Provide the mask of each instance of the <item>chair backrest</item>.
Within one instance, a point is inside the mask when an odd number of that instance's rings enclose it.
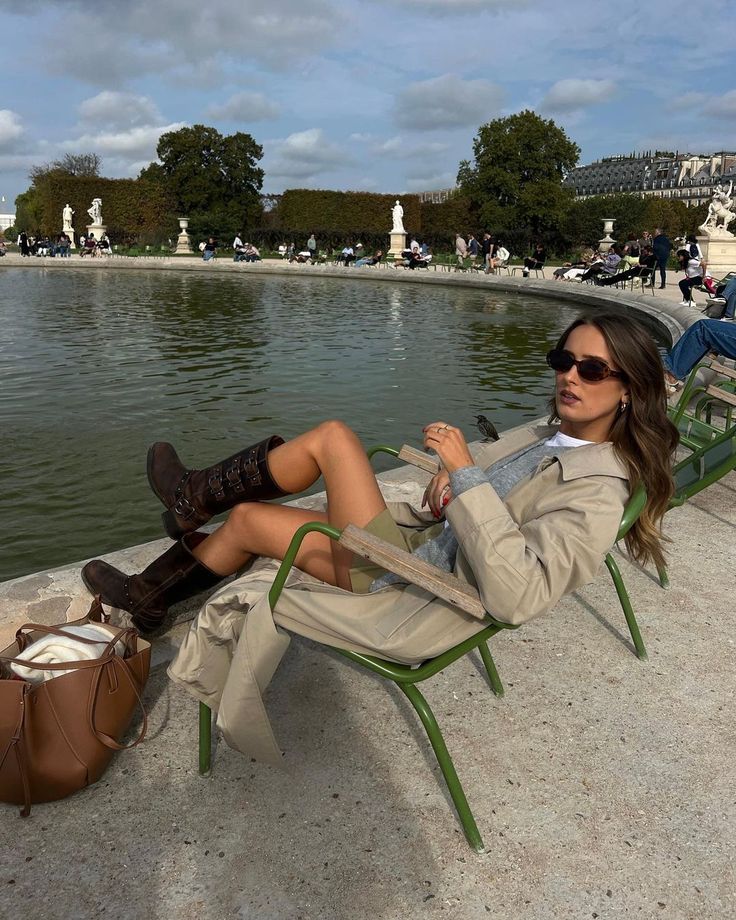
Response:
[[[708,444],[699,448],[675,466],[673,472],[675,483],[675,493],[670,503],[671,507],[680,505],[710,485],[722,478],[736,467],[736,426],[733,426],[714,439]]]
[[[638,518],[646,503],[647,497],[643,484],[639,483],[629,499],[624,509],[618,532],[616,538],[617,543],[626,535]]]

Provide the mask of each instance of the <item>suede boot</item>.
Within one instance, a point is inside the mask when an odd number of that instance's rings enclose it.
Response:
[[[165,530],[172,539],[178,539],[185,534],[196,530],[217,514],[228,510],[240,502],[269,500],[287,495],[276,484],[270,474],[267,461],[267,452],[285,442],[278,436],[272,436],[208,468],[189,470],[182,464],[173,446],[166,442],[157,442],[149,449],[147,467],[149,483],[153,491],[167,509],[162,516]]]
[[[112,566],[100,560],[94,560],[86,564],[82,570],[81,576],[88,589],[95,595],[100,595],[103,603],[129,612],[134,626],[144,635],[156,631],[165,620],[169,606],[214,586],[226,577],[213,572],[197,560],[192,553],[193,549],[206,538],[207,534],[191,534],[176,543],[148,565],[143,572],[129,576]]]

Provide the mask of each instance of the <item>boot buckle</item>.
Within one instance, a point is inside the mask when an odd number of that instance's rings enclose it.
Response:
[[[221,500],[225,497],[220,467],[215,467],[208,478],[208,484],[211,491],[216,499]]]
[[[226,478],[233,491],[237,493],[241,493],[245,491],[245,488],[242,482],[239,470],[237,464],[226,471]]]
[[[258,486],[262,484],[262,478],[259,469],[259,465],[256,459],[249,459],[244,466],[244,471],[246,476],[250,482],[251,485]]]
[[[177,499],[171,509],[178,515],[186,520],[193,517],[195,513],[195,509],[186,497],[182,496]]]

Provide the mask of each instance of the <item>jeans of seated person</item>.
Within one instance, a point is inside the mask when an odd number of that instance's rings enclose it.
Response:
[[[372,257],[364,257],[357,260],[353,263],[353,267],[359,267],[373,264]]]
[[[684,380],[695,365],[710,351],[729,358],[736,358],[736,323],[724,323],[719,320],[703,319],[696,322],[686,330],[673,348],[663,359],[664,366],[676,379]]]
[[[723,316],[733,320],[736,313],[736,276],[729,280],[721,294],[726,300],[726,308]]]
[[[256,255],[246,255],[243,260],[246,262],[251,262],[249,263],[261,261],[261,257]]]
[[[209,261],[213,259],[215,255],[215,251],[204,250],[202,256],[204,262]]]
[[[679,281],[678,285],[682,294],[683,300],[690,301],[693,297],[692,292],[694,288],[702,284],[703,279],[701,274],[699,276],[684,278]]]
[[[233,259],[234,262],[238,262],[243,261],[246,259],[245,253],[236,251],[234,254]]]

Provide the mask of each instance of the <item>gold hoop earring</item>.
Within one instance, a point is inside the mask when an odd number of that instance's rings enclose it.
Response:
[[[627,402],[621,401],[619,407],[619,412],[621,413],[625,412],[628,408],[629,407],[629,403]]]

